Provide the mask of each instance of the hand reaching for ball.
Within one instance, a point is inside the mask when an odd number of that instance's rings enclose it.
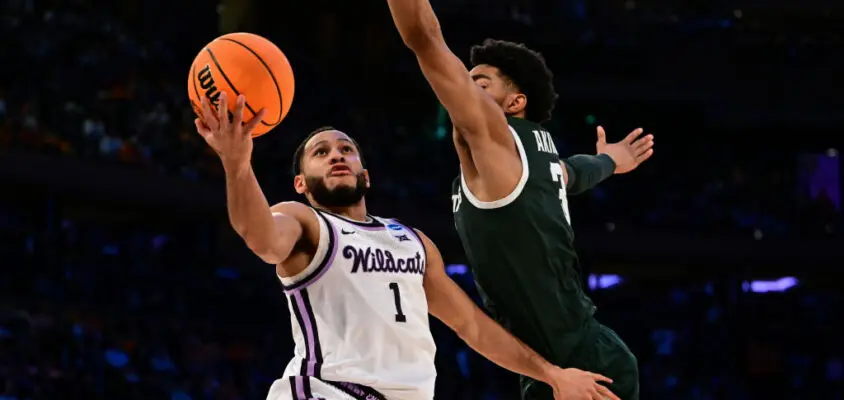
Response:
[[[225,166],[239,167],[249,163],[253,146],[252,139],[252,133],[264,116],[265,110],[259,111],[256,116],[247,123],[243,124],[243,114],[245,103],[245,98],[242,94],[237,97],[235,110],[230,121],[228,113],[227,96],[225,92],[220,92],[219,103],[216,113],[205,97],[201,97],[202,118],[195,119],[195,124],[198,132],[220,157]]]

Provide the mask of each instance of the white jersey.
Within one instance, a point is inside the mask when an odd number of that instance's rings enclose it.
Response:
[[[436,373],[434,363],[436,349],[429,326],[427,301],[423,286],[426,258],[424,245],[415,231],[394,220],[372,217],[369,223],[356,222],[327,212],[314,210],[320,225],[319,243],[314,258],[304,271],[293,277],[280,278],[288,298],[295,346],[294,357],[286,368],[283,379],[276,381],[270,391],[269,399],[309,400],[314,398],[375,400],[380,399],[433,400]]]

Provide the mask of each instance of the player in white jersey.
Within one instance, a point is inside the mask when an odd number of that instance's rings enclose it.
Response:
[[[294,356],[281,379],[274,382],[269,391],[268,400],[350,400],[432,400],[436,375],[434,364],[435,346],[428,325],[428,312],[455,331],[471,348],[503,367],[551,385],[557,399],[618,399],[598,382],[610,379],[590,372],[553,366],[485,315],[446,274],[440,252],[425,235],[394,220],[368,215],[363,197],[371,183],[357,144],[349,136],[332,128],[319,129],[306,138],[294,155],[295,191],[306,196],[310,206],[297,202],[286,202],[270,207],[251,169],[252,129],[261,120],[263,110],[250,123],[242,124],[245,99],[239,95],[231,123],[226,113],[228,100],[222,92],[216,116],[206,99],[202,98],[203,118],[196,120],[197,130],[222,159],[226,174],[229,217],[234,228],[256,255],[274,266],[289,300],[295,344]]]

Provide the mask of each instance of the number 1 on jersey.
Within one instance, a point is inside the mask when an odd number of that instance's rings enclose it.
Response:
[[[403,312],[401,306],[401,298],[399,285],[395,282],[390,282],[389,287],[393,292],[396,311],[395,318],[396,322],[402,322],[402,323],[406,322],[406,316]]]
[[[559,196],[564,215],[570,226],[571,224],[567,200],[566,189],[566,184],[564,179],[563,168],[560,162],[551,162],[550,165],[550,171],[553,181],[560,183]]]

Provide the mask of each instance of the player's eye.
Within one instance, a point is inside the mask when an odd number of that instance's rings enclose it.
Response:
[[[322,156],[327,154],[327,151],[324,149],[317,149],[314,153],[315,156]]]
[[[354,151],[353,150],[351,146],[343,146],[341,150],[345,153],[349,153]]]

